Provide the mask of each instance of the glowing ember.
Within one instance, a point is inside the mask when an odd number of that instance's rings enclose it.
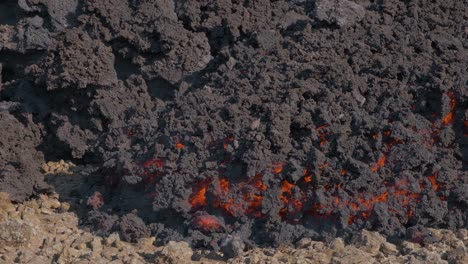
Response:
[[[374,208],[377,203],[389,203],[388,213],[408,219],[414,216],[416,204],[423,194],[410,191],[407,187],[411,184],[407,178],[396,179],[394,183],[388,180],[383,180],[382,184],[387,189],[380,194],[357,193],[353,200],[342,199],[338,191],[343,188],[343,183],[327,184],[321,187],[330,192],[335,193],[325,201],[319,202],[315,200],[315,191],[321,186],[311,185],[313,175],[309,169],[303,169],[303,178],[296,183],[283,178],[280,185],[279,200],[284,204],[279,213],[282,219],[291,223],[299,223],[302,216],[309,213],[314,217],[322,219],[332,219],[329,217],[336,217],[337,212],[346,208],[351,211],[348,220],[348,224],[353,224],[357,221],[372,217]],[[219,177],[218,188],[211,190],[211,181],[206,181],[196,186],[189,201],[193,210],[201,207],[208,208],[215,207],[234,217],[241,217],[247,215],[258,217],[264,216],[261,209],[267,186],[262,182],[263,174],[258,173],[254,177],[241,181],[231,182],[227,177]],[[383,167],[387,165],[387,157],[394,146],[398,144],[404,144],[403,140],[392,136],[392,131],[386,129],[382,133],[386,148],[377,161],[371,168],[372,172],[377,172]],[[219,230],[222,226],[218,218],[209,215],[196,218],[195,225],[204,230]],[[278,162],[270,164],[270,170],[275,174],[283,174],[286,163],[282,162]],[[439,190],[440,186],[437,180],[438,173],[427,177],[435,191]],[[323,142],[327,135],[324,131],[330,125],[324,125],[316,128]],[[328,161],[318,166],[318,170],[322,172],[331,165]],[[234,137],[227,137],[223,142],[224,149],[228,147],[229,143],[233,141]],[[343,168],[337,173],[342,176],[348,176],[348,171]],[[406,211],[397,210],[397,205],[405,207]],[[425,188],[424,181],[419,180],[420,188]],[[207,194],[214,194],[213,199],[207,200]],[[377,140],[379,133],[373,133],[372,138]],[[428,137],[431,137],[433,131],[428,133]],[[439,195],[441,200],[446,198]],[[313,201],[308,204],[304,201]],[[148,163],[154,164],[154,160]],[[465,121],[464,126],[468,125]],[[392,203],[387,202],[391,199]]]
[[[338,206],[340,205],[340,198],[339,197],[335,197],[334,203],[337,207]]]
[[[395,196],[399,196],[403,197],[402,199],[402,203],[405,205],[409,205],[412,200],[416,201],[420,198],[420,194],[418,193],[413,193],[407,190],[397,190],[392,194]]]
[[[195,218],[193,222],[194,225],[199,228],[208,231],[217,231],[222,229],[223,225],[217,217],[210,215],[200,215]]]
[[[320,146],[321,146],[325,145],[328,141],[328,137],[332,134],[324,129],[330,126],[327,123],[316,128],[316,131],[318,131],[321,142],[320,140]]]
[[[208,205],[207,204],[206,194],[207,190],[207,186],[209,182],[203,182],[195,189],[199,189],[195,191],[194,190],[194,194],[190,199],[190,201],[189,201],[192,206],[192,208],[196,208],[204,206]]]
[[[143,167],[146,168],[148,168],[154,165],[156,165],[157,168],[161,168],[164,167],[164,161],[160,159],[156,158],[152,158],[154,159],[151,159],[143,163]]]
[[[223,144],[223,148],[226,149],[228,148],[229,144],[229,143],[234,141],[234,137],[232,136],[228,136],[225,140],[224,138]]]
[[[281,173],[283,170],[283,165],[285,164],[281,163],[276,163],[272,165],[272,171],[277,174]]]
[[[427,177],[435,191],[437,191],[439,189],[439,185],[437,181],[438,173],[438,171],[436,172],[432,175]]]
[[[372,172],[377,172],[381,167],[385,166],[386,160],[386,156],[384,155],[381,157],[380,157],[376,165],[375,165],[371,168]]]
[[[455,92],[453,91],[449,91],[447,94],[450,99],[450,110],[448,114],[444,117],[441,124],[445,126],[450,124],[453,123],[453,122],[455,118],[455,111],[457,104],[457,102],[455,96]]]
[[[179,142],[179,143],[176,144],[176,148],[178,149],[182,149],[186,146],[184,144]]]
[[[385,193],[379,196],[373,198],[369,200],[367,200],[361,197],[359,200],[360,204],[365,206],[365,207],[368,211],[372,210],[375,203],[380,202],[386,202],[388,197],[388,192],[385,192]]]
[[[299,212],[303,210],[303,204],[301,200],[302,199],[297,199],[293,197],[293,190],[296,186],[295,184],[291,183],[287,180],[283,180],[281,187],[281,190],[282,194],[280,195],[280,199],[282,200],[286,207],[281,209],[280,212],[280,216],[284,218],[288,216],[287,214],[290,212],[294,213],[295,212]],[[292,207],[287,207],[290,205]]]
[[[226,178],[222,178],[220,181],[219,185],[220,185],[221,190],[222,190],[227,193],[229,193],[229,180]]]
[[[257,174],[256,176],[244,182],[231,185],[227,178],[221,178],[219,182],[219,187],[221,192],[218,192],[218,196],[213,205],[216,207],[221,208],[231,215],[236,217],[247,213],[251,213],[260,217],[261,213],[257,209],[261,207],[263,199],[263,192],[267,190],[267,186],[262,183],[263,174]]]
[[[280,198],[284,203],[288,203],[289,202],[289,198],[285,195],[283,194],[288,194],[290,197],[292,194],[292,190],[295,186],[295,185],[291,183],[286,180],[283,180],[281,188],[282,194]]]
[[[454,112],[450,111],[452,112],[450,112],[444,117],[443,121],[443,125],[447,125],[452,123],[454,120]]]

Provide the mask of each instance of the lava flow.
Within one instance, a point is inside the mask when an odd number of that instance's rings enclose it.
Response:
[[[297,199],[293,197],[293,190],[296,186],[297,185],[291,183],[287,180],[284,180],[281,185],[281,191],[280,200],[283,201],[285,207],[284,207],[280,210],[280,214],[283,218],[287,216],[287,214],[293,213],[300,212],[303,210],[303,204],[301,200],[302,199]],[[293,208],[288,208],[291,207]]]
[[[445,127],[446,126],[454,122],[455,116],[455,112],[457,104],[456,95],[454,91],[449,91],[447,94],[450,99],[450,109],[447,115],[443,118],[442,123]]]
[[[371,168],[371,169],[373,172],[377,172],[381,167],[385,166],[386,161],[386,157],[384,154],[378,161],[376,165]]]
[[[189,201],[192,207],[193,208],[197,208],[202,207],[207,205],[207,198],[206,196],[208,187],[211,183],[211,181],[210,180],[201,181],[198,185],[193,188],[193,194]]]
[[[334,193],[328,202],[319,202],[314,195],[320,186],[312,184],[313,176],[310,169],[303,169],[303,177],[297,183],[286,179],[281,180],[279,199],[283,205],[279,212],[282,219],[293,223],[298,223],[300,218],[309,214],[319,218],[327,218],[346,208],[350,213],[348,221],[349,225],[355,224],[359,218],[366,219],[370,217],[377,203],[386,203],[390,214],[401,216],[406,213],[406,219],[413,218],[416,204],[421,199],[421,193],[408,190],[410,183],[406,177],[395,180],[393,185],[383,181],[386,190],[379,194],[371,195],[367,193],[354,194],[356,198],[346,199],[340,198],[338,190],[343,190],[343,183],[323,186],[327,192]],[[239,182],[233,183],[226,177],[219,177],[217,189],[212,184],[213,180],[206,180],[199,183],[193,188],[193,193],[190,199],[190,203],[193,209],[202,208],[219,208],[232,217],[238,217],[249,214],[255,217],[260,217],[264,195],[268,188],[263,182],[263,174],[258,173],[252,178]],[[403,140],[393,137],[391,131],[387,130],[383,132],[386,149],[375,165],[371,167],[371,171],[376,173],[383,167],[387,165],[387,156],[395,145],[404,144]],[[216,218],[209,217],[205,218],[197,218],[200,226],[207,222],[205,230],[219,230]],[[277,162],[270,165],[271,173],[282,176],[288,164],[284,162]],[[440,191],[440,185],[437,180],[438,172],[426,177],[435,192]],[[325,169],[331,165],[328,161],[318,166],[318,172],[323,173]],[[348,177],[350,173],[345,169],[341,169],[337,175]],[[233,141],[233,137],[228,137],[222,142],[225,149],[227,144]],[[214,199],[207,200],[207,193],[214,195]],[[371,136],[375,141],[378,137],[378,132]],[[403,212],[397,207],[406,208]],[[320,129],[327,127],[323,125]],[[457,104],[453,103],[453,107]]]
[[[201,215],[199,216],[198,216],[194,219],[193,224],[197,227],[206,231],[217,231],[223,228],[223,225],[217,217],[210,215]]]

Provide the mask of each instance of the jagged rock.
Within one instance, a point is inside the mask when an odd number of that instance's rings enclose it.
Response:
[[[25,245],[30,241],[32,234],[33,236],[33,231],[31,227],[26,224],[21,222],[18,220],[12,220],[0,223],[0,248],[6,246],[16,247]]]
[[[365,230],[363,230],[353,237],[352,242],[352,244],[356,246],[358,248],[374,256],[378,253],[382,244],[386,242],[386,239],[376,232],[372,232]]]
[[[375,263],[375,260],[370,253],[364,251],[359,249],[352,245],[348,245],[341,251],[334,254],[331,260],[331,263],[336,264],[368,264]]]
[[[179,242],[171,241],[158,252],[155,260],[157,264],[158,263],[166,263],[170,264],[187,263],[192,263],[191,258],[193,254],[193,250],[190,247],[188,243],[183,241]]]
[[[245,245],[241,238],[237,236],[227,235],[229,236],[225,237],[220,246],[221,250],[226,258],[233,258],[241,255],[244,251]]]
[[[345,0],[316,0],[315,3],[315,15],[317,19],[327,22],[331,24],[336,24],[341,27],[345,27],[350,26],[363,18],[365,14],[365,8],[351,1]]]

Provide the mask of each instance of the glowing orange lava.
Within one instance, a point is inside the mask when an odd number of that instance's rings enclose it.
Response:
[[[284,164],[282,163],[275,163],[273,164],[272,165],[272,171],[277,174],[281,173],[283,170],[283,168]]]
[[[193,208],[197,208],[208,205],[207,204],[206,194],[207,192],[207,183],[203,182],[197,189],[199,190],[195,191],[194,192],[194,193],[190,199],[190,201],[189,201],[192,207]]]
[[[309,173],[307,169],[305,169],[303,170],[304,180],[307,184],[308,183],[312,182],[312,175],[310,174]]]
[[[224,139],[223,144],[223,148],[226,149],[228,148],[229,143],[234,141],[234,137],[232,136],[228,136],[228,137]]]
[[[193,223],[199,228],[200,228],[207,231],[215,231],[219,230],[223,228],[223,226],[219,219],[217,217],[210,215],[200,215],[195,218]]]
[[[267,190],[267,186],[262,182],[263,174],[258,174],[246,181],[231,185],[227,178],[221,178],[219,182],[220,192],[214,204],[215,207],[221,208],[231,215],[236,217],[248,213],[258,216],[262,215],[257,209],[261,207],[263,200],[263,192]]]
[[[325,145],[328,141],[328,136],[330,136],[330,132],[326,131],[325,132],[325,128],[329,127],[328,123],[323,125],[319,126],[314,130],[318,131],[321,142],[320,140],[320,146],[321,146]]]
[[[437,191],[439,189],[439,185],[437,181],[438,173],[438,171],[434,173],[434,174],[427,177],[431,184],[434,190]]]
[[[386,156],[384,155],[381,157],[380,157],[376,165],[375,165],[371,168],[372,172],[377,172],[381,167],[385,166],[386,160]]]
[[[221,190],[222,190],[227,193],[229,193],[229,180],[226,178],[222,178],[221,180],[220,178],[220,183],[219,183]]]
[[[143,163],[143,167],[146,168],[148,168],[154,165],[156,165],[156,167],[160,168],[164,167],[164,161],[160,159],[156,158],[153,158]]]
[[[343,187],[342,178],[337,175],[345,176],[349,175],[347,169],[337,166],[335,162],[330,161],[314,167],[309,164],[303,171],[303,178],[294,181],[285,179],[278,175],[274,175],[273,179],[283,178],[279,184],[280,192],[276,198],[284,207],[280,209],[279,216],[284,220],[294,222],[304,215],[310,215],[323,219],[333,219],[329,217],[337,217],[341,209],[349,212],[348,224],[359,223],[360,220],[372,217],[375,206],[379,203],[387,203],[389,213],[406,220],[414,216],[417,203],[425,193],[420,191],[414,192],[407,177],[382,179],[382,185],[385,189],[376,193],[367,193],[363,191],[359,193],[354,193],[352,198],[345,194],[350,190]],[[242,217],[246,215],[258,217],[265,216],[261,209],[267,186],[263,181],[263,174],[259,173],[253,177],[246,179],[219,177],[218,186],[212,186],[210,181],[205,181],[196,185],[192,190],[192,196],[188,199],[194,210],[204,206],[203,210],[213,207],[234,217]],[[381,132],[385,145],[376,163],[371,168],[371,172],[378,172],[382,167],[393,165],[387,159],[391,149],[397,144],[404,144],[403,140],[396,138],[389,129],[372,135],[372,139],[378,139]],[[204,230],[219,230],[224,227],[217,217],[209,215],[202,215],[195,219],[194,224]],[[427,181],[420,177],[419,183],[421,188],[430,188],[429,182],[435,191],[445,187],[437,181],[438,171],[432,175],[427,176]],[[337,179],[332,183],[321,185],[318,177],[327,169],[337,169],[334,174],[330,171],[330,175]],[[452,93],[450,106],[451,110],[441,123],[445,125],[451,123],[455,115],[456,101]],[[283,162],[271,163],[268,169],[275,174],[284,174],[287,163]],[[326,124],[316,128],[322,143],[327,141],[326,128],[330,126]],[[164,167],[164,161],[157,159],[153,159],[144,163],[145,168],[154,164],[158,167]],[[222,143],[225,149],[229,147],[229,143],[234,141],[234,137],[230,136],[222,141],[216,141]],[[324,188],[327,192],[325,199],[316,199],[320,197],[315,193],[320,188]],[[317,184],[310,184],[314,176],[309,168],[317,169]],[[437,125],[432,127],[425,138],[433,136],[434,128],[442,128],[439,120]],[[177,143],[176,148],[180,149],[184,147],[183,143]],[[468,128],[468,120],[464,120],[463,126]],[[440,199],[445,201],[446,197],[438,193]],[[273,180],[266,184],[272,184]]]
[[[178,149],[182,149],[186,146],[182,143],[180,142],[176,144],[176,148]]]
[[[292,194],[292,190],[295,186],[295,185],[291,183],[286,180],[285,179],[282,183],[281,188],[282,194],[280,197],[280,198],[283,202],[287,204],[289,202],[289,198],[284,194],[288,194],[290,197]]]
[[[455,96],[455,92],[453,91],[449,91],[447,94],[450,99],[450,110],[448,114],[443,118],[442,123],[444,126],[451,124],[455,119],[455,111],[457,104],[457,102]]]
[[[450,112],[444,117],[443,121],[443,125],[447,125],[452,123],[453,122],[455,117],[454,112],[450,111],[452,112]]]
[[[405,205],[409,205],[412,200],[414,201],[418,201],[420,197],[420,194],[418,193],[413,193],[408,190],[402,189],[404,190],[394,190],[396,191],[392,194],[395,196],[400,196],[403,198],[402,203]]]
[[[262,177],[263,179],[263,175],[262,174],[258,174],[253,178],[252,183],[252,185],[259,190],[264,191],[268,190],[267,189],[267,186],[263,184]]]

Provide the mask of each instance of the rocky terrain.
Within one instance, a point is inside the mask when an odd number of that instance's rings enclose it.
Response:
[[[207,250],[192,249],[187,242],[179,241],[171,241],[167,245],[159,247],[155,246],[156,237],[143,238],[134,243],[123,242],[118,232],[105,237],[98,236],[81,228],[76,214],[69,211],[70,204],[61,201],[57,194],[43,195],[22,203],[12,203],[6,193],[0,193],[0,263],[27,263],[31,264],[64,263],[84,264],[113,263],[139,264],[144,263],[170,263],[174,264],[191,263],[257,263],[333,263],[337,264],[388,263],[419,263],[468,263],[468,230],[464,229],[456,230],[430,229],[434,240],[426,245],[407,241],[396,243],[390,243],[381,234],[364,230],[354,236],[351,241],[344,242],[340,237],[326,242],[315,241],[305,238],[292,245],[288,244],[275,248],[257,248],[242,252],[238,256],[229,259],[224,253]]]
[[[195,259],[219,260],[218,252],[233,261],[292,258],[302,256],[322,256],[333,263],[351,257],[380,261],[455,261],[463,257],[464,249],[451,244],[468,226],[468,5],[465,0],[195,0],[0,0],[0,192],[8,193],[11,202],[3,225],[5,261],[46,259],[65,262],[83,253],[91,263],[114,250],[119,260],[127,260],[132,248],[138,261],[158,261],[180,250]],[[155,244],[150,253],[139,251],[138,243]],[[380,242],[369,252],[361,243]],[[124,243],[105,242],[117,234]],[[345,242],[342,248],[332,241],[339,236]],[[396,250],[375,235],[378,231]],[[306,242],[306,238],[327,243]],[[87,236],[86,242],[74,242]]]

